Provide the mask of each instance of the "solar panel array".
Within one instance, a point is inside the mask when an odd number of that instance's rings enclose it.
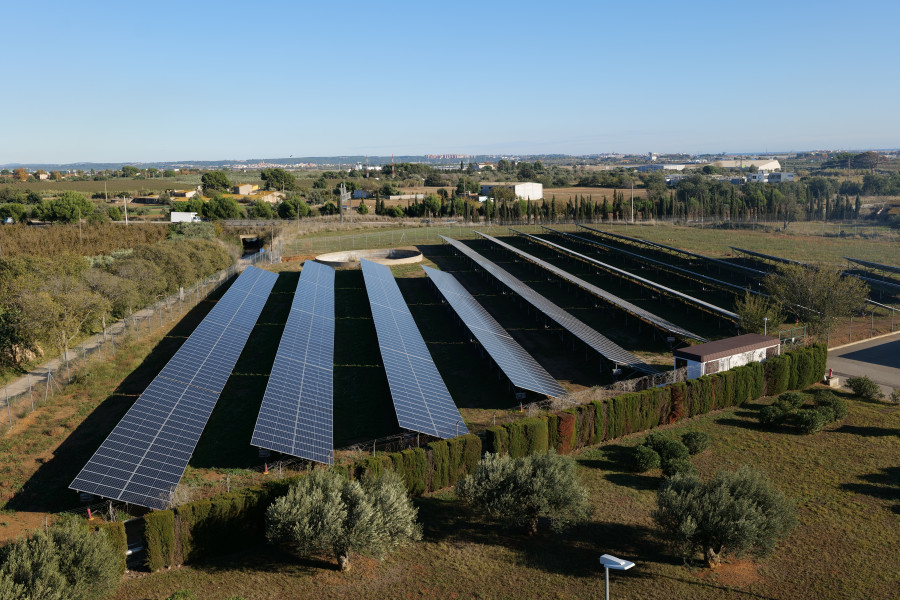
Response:
[[[604,290],[601,288],[563,270],[550,263],[523,251],[500,240],[494,239],[495,242],[510,251],[570,282],[617,307],[624,310],[646,322],[663,330],[685,337],[701,341],[707,341],[700,336]],[[574,251],[544,239],[512,229],[515,233],[526,238],[583,259],[589,258]]]
[[[474,262],[542,313],[568,331],[595,351],[616,364],[629,367],[637,371],[648,373],[656,373],[656,369],[639,359],[543,296],[539,294],[497,265],[463,243],[441,235],[443,240]],[[493,240],[490,236],[483,236],[488,239]]]
[[[403,428],[446,439],[468,431],[442,379],[399,289],[389,267],[363,259],[361,263],[366,288],[376,329],[380,349],[399,425]]]
[[[792,265],[806,266],[805,264],[794,260],[766,254],[750,250],[730,246],[731,249],[744,254],[757,258],[777,263]]]
[[[333,364],[335,323],[334,318],[334,268],[307,259],[303,266],[287,321],[279,345],[251,441],[252,445],[327,464],[333,464]]]
[[[277,279],[277,275],[251,266],[242,273],[136,401],[70,485],[72,489],[151,508],[162,509],[167,507],[210,415],[233,369]]]
[[[731,269],[743,271],[746,273],[754,275],[765,275],[765,272],[742,265],[721,260],[660,243],[600,230],[583,224],[579,224],[576,226],[594,233],[631,242],[637,243],[693,258],[695,258]]]
[[[737,314],[679,291],[657,283],[624,270],[587,256],[548,240],[525,234],[519,234],[531,238],[540,243],[554,247],[564,252],[616,274],[624,278],[629,279],[640,284],[678,298],[703,309],[735,321],[740,320]]]
[[[565,394],[565,390],[529,353],[524,350],[451,274],[423,266],[428,276],[457,315],[515,387],[526,390],[530,390],[549,397],[557,397]]]

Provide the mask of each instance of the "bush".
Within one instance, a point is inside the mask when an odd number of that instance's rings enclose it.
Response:
[[[657,452],[663,462],[676,459],[688,459],[690,455],[689,448],[679,440],[654,432],[647,436],[643,443]]]
[[[689,458],[677,457],[676,458],[664,459],[662,461],[662,472],[665,477],[671,477],[677,475],[682,475],[695,474],[696,470]]]
[[[659,454],[649,446],[639,445],[632,449],[631,462],[631,467],[633,471],[640,473],[646,472],[660,467],[661,461]]]
[[[431,450],[431,462],[432,466],[431,483],[431,489],[432,491],[441,489],[450,485],[451,481],[449,476],[450,468],[450,463],[449,446],[445,440],[429,443],[428,446]]]
[[[170,510],[149,512],[144,518],[145,528],[144,532],[146,563],[148,568],[153,572],[173,565],[175,544],[174,535],[174,513]]]
[[[890,402],[895,403],[900,403],[900,388],[894,388],[891,393],[889,398]]]
[[[690,455],[695,455],[700,453],[709,448],[711,444],[711,438],[709,434],[702,432],[687,432],[681,436],[682,443],[687,447]]]
[[[881,400],[884,396],[879,385],[874,382],[867,376],[861,376],[848,378],[846,382],[848,387],[852,390],[854,394],[865,400],[872,401]]]
[[[800,392],[786,392],[779,396],[776,402],[784,406],[787,411],[795,411],[802,407],[805,401],[805,397]]]
[[[552,530],[557,531],[587,519],[590,513],[589,495],[577,477],[575,459],[554,453],[552,449],[546,454],[515,458],[493,454],[487,454],[472,474],[459,481],[456,488],[457,496],[463,501],[481,509],[491,516],[503,520],[509,524],[526,526],[530,534],[536,533],[539,518],[549,518]]]
[[[811,434],[818,432],[828,423],[833,415],[829,409],[822,410],[817,408],[799,411],[794,418],[797,427],[802,433]]]
[[[758,419],[761,425],[772,427],[780,424],[784,422],[788,415],[780,406],[773,404],[763,407],[758,414]]]
[[[824,389],[816,394],[815,401],[817,407],[826,408],[830,409],[832,413],[832,421],[838,421],[844,419],[848,412],[847,404],[844,400],[838,397],[833,393]]]
[[[53,600],[92,600],[108,596],[115,588],[120,577],[119,566],[121,561],[117,551],[105,533],[91,530],[84,521],[76,519],[66,519],[50,527],[48,531],[39,530],[32,537],[18,540],[0,549],[0,591],[3,599],[10,598]]]
[[[780,425],[785,422],[799,410],[803,405],[805,401],[804,395],[796,392],[787,392],[782,394],[770,405],[762,408],[758,414],[758,418],[761,424],[770,427]]]
[[[721,472],[705,483],[696,474],[676,475],[664,481],[657,495],[657,509],[652,516],[673,545],[687,559],[699,550],[703,553],[709,567],[717,566],[725,553],[741,554],[748,552],[758,555],[765,555],[772,551],[778,539],[786,535],[796,523],[796,511],[792,503],[770,484],[764,476],[745,467],[735,472]]]

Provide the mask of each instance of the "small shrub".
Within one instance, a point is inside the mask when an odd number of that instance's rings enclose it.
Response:
[[[789,410],[797,410],[802,407],[805,401],[804,395],[798,392],[787,392],[778,396],[776,403],[780,404]]]
[[[900,388],[894,388],[891,394],[890,393],[889,401],[893,403],[900,403]]]
[[[633,471],[640,473],[646,472],[653,469],[659,468],[661,464],[661,460],[659,454],[649,446],[639,445],[633,448],[631,458],[631,466]]]
[[[690,455],[695,455],[700,453],[709,448],[711,444],[711,439],[710,435],[704,432],[687,432],[681,436],[682,442],[688,449]]]
[[[672,477],[676,475],[687,475],[696,474],[696,470],[689,458],[683,457],[675,457],[677,458],[665,459],[662,460],[662,472],[665,477]]]
[[[680,459],[689,459],[690,453],[687,447],[680,440],[665,437],[658,441],[654,449],[660,456],[662,462]]]
[[[820,392],[816,395],[815,402],[817,407],[827,408],[831,410],[833,414],[833,421],[839,421],[846,417],[848,410],[846,402],[829,391],[825,390]]]
[[[795,417],[795,422],[797,427],[802,433],[811,434],[818,432],[829,422],[829,414],[822,410],[818,409],[810,409],[799,411]]]
[[[759,423],[765,426],[772,427],[779,425],[784,422],[788,414],[782,407],[774,404],[762,408],[758,414]]]
[[[851,377],[847,379],[847,386],[852,390],[854,394],[865,400],[874,401],[883,399],[884,395],[879,386],[867,376],[861,376],[857,377]]]

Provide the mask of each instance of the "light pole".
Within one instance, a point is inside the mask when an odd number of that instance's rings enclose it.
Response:
[[[768,317],[764,317],[764,335],[768,336],[767,335],[767,325]]]
[[[605,570],[605,600],[609,600],[609,569],[622,570],[627,570],[636,565],[632,562],[628,561],[607,554],[603,554],[599,559]]]

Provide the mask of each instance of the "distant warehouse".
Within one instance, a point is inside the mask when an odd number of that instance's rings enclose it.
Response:
[[[543,199],[543,186],[541,183],[529,182],[499,182],[495,183],[486,183],[481,185],[481,196],[493,197],[493,188],[508,188],[512,189],[516,197],[527,200],[539,200]]]

